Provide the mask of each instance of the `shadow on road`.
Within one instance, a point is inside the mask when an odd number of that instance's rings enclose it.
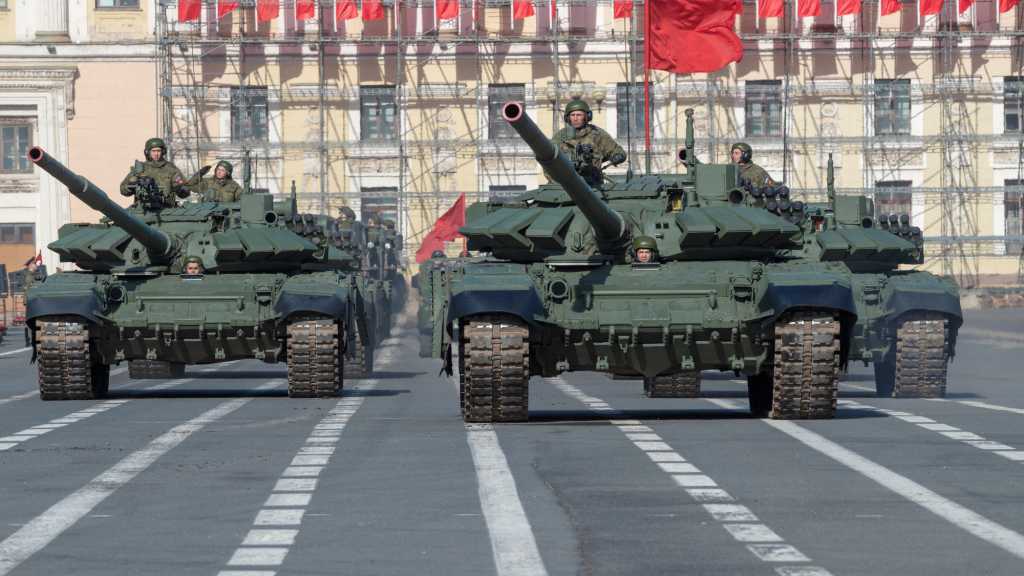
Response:
[[[199,372],[187,372],[184,377],[185,378],[200,380],[212,379],[219,380],[256,379],[282,379],[287,378],[287,371],[269,371],[265,370],[259,371],[251,371],[221,371]]]

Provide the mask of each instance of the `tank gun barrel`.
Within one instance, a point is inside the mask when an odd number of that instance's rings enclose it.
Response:
[[[172,247],[171,238],[160,230],[151,227],[110,199],[107,194],[84,177],[73,172],[39,147],[32,147],[28,153],[29,159],[37,166],[62,183],[70,192],[90,207],[110,218],[114,223],[140,242],[152,253],[162,255],[169,253]]]
[[[537,160],[570,196],[593,227],[598,239],[605,242],[615,242],[625,239],[627,231],[625,221],[620,214],[608,206],[605,202],[583,179],[575,170],[570,162],[552,141],[545,136],[532,120],[526,115],[524,103],[519,102],[506,102],[502,108],[503,117],[516,131],[529,146],[534,153]]]

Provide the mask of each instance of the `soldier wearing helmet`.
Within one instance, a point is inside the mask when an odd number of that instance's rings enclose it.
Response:
[[[625,151],[607,132],[592,124],[593,114],[588,104],[581,99],[573,99],[565,107],[563,118],[567,125],[556,134],[553,140],[560,150],[570,159],[587,182],[593,186],[600,186],[603,179],[602,174],[605,164],[618,165],[626,160]]]
[[[145,142],[144,155],[145,161],[136,163],[122,182],[120,188],[122,195],[127,196],[135,196],[141,178],[151,178],[159,189],[164,207],[176,207],[175,197],[182,198],[187,198],[189,194],[186,182],[181,172],[174,164],[167,160],[167,148],[165,142],[159,138],[151,138]]]
[[[354,222],[356,219],[356,214],[350,207],[346,206],[342,206],[339,210],[339,219],[345,222]]]
[[[197,276],[203,274],[203,269],[202,260],[196,256],[191,256],[184,261],[183,274],[189,276]]]
[[[759,188],[767,186],[773,186],[776,184],[762,167],[752,162],[752,149],[749,144],[742,142],[737,142],[731,146],[731,160],[739,166],[740,176],[740,185],[747,183],[754,187]]]
[[[656,264],[658,261],[658,249],[656,240],[649,236],[636,236],[633,240],[632,244],[634,252],[634,262],[641,265]]]
[[[214,176],[200,180],[192,190],[201,195],[204,202],[230,203],[239,201],[243,191],[242,187],[232,179],[233,167],[231,163],[220,159],[214,170]],[[209,170],[209,166],[204,166],[200,173],[204,173]]]

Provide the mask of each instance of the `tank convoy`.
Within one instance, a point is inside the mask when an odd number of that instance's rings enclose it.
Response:
[[[288,394],[293,397],[334,396],[342,388],[345,348],[356,337],[357,279],[340,271],[332,252],[289,230],[269,194],[250,194],[231,204],[201,203],[168,208],[149,201],[160,192],[141,181],[133,208],[122,208],[87,179],[69,170],[38,147],[29,151],[30,161],[65,185],[71,193],[107,217],[97,224],[65,224],[49,248],[81,270],[53,275],[33,289],[26,304],[42,399],[57,400],[101,397],[108,391],[110,364],[133,360],[160,361],[174,365],[203,364],[253,358],[268,362],[286,362],[288,369]],[[185,260],[198,260],[202,274],[185,274]]]
[[[695,158],[692,113],[687,111],[686,173],[603,180],[603,186],[589,186],[527,116],[521,103],[506,103],[502,112],[554,181],[508,202],[477,203],[467,210],[467,224],[461,229],[470,249],[488,256],[442,269],[445,313],[431,312],[447,370],[459,372],[461,410],[466,421],[526,421],[530,375],[553,376],[566,371],[587,370],[642,378],[647,396],[682,397],[699,394],[701,370],[721,370],[746,375],[752,413],[773,418],[829,418],[835,413],[839,374],[850,359],[869,359],[902,378],[901,394],[937,395],[933,383],[922,393],[922,381],[941,379],[944,390],[945,368],[960,320],[955,288],[928,273],[898,271],[899,264],[919,262],[921,251],[910,230],[900,235],[865,222],[873,209],[868,198],[844,197],[820,207],[739,188],[735,165],[702,164]],[[921,359],[915,333],[941,325],[945,329],[932,338],[947,354]],[[640,262],[634,247],[641,238],[657,256],[652,262]],[[921,306],[920,294],[931,291],[936,298]],[[937,367],[922,379],[922,364]]]

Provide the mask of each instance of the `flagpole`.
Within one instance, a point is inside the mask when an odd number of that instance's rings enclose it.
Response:
[[[645,0],[644,5],[644,104],[645,144],[645,174],[651,174],[651,142],[650,119],[650,95],[649,93],[650,83],[650,8],[651,0]]]

